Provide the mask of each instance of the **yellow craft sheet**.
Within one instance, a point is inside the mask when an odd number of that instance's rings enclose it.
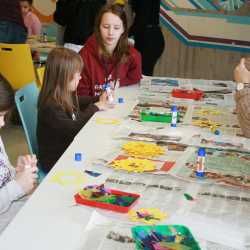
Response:
[[[160,209],[156,208],[140,208],[142,209],[134,210],[130,210],[128,213],[128,215],[131,221],[138,222],[139,222],[152,225],[156,224],[160,222],[168,217],[166,213],[162,212]],[[144,218],[140,218],[137,213],[138,212],[142,214],[148,214],[154,218],[156,219],[151,219],[147,220]]]
[[[110,165],[116,169],[123,170],[130,172],[139,172],[154,171],[156,167],[154,162],[146,159],[143,159],[133,158],[132,157],[127,159],[114,160]]]
[[[56,183],[63,186],[73,186],[80,187],[86,182],[86,178],[84,172],[76,169],[64,169],[62,170],[57,170],[56,172],[50,179],[51,182]]]
[[[122,149],[128,154],[135,157],[153,157],[157,156],[162,155],[165,153],[165,149],[164,148],[153,143],[137,142],[132,141],[124,144],[123,143]]]
[[[98,124],[105,124],[109,125],[107,124],[114,125],[118,125],[122,122],[118,119],[114,118],[96,118],[95,122]]]

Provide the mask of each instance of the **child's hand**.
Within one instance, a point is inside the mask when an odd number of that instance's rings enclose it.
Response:
[[[245,58],[241,58],[240,63],[235,67],[234,72],[234,80],[238,83],[250,83],[250,71],[248,71],[245,65]]]
[[[17,172],[15,179],[16,181],[21,187],[25,193],[25,194],[29,194],[36,186],[37,182],[38,174],[37,175],[38,170],[36,166],[34,167],[26,168],[22,171]]]
[[[37,159],[35,155],[26,155],[24,156],[19,156],[17,160],[16,172],[19,172],[24,170],[26,166],[35,167],[37,166]]]

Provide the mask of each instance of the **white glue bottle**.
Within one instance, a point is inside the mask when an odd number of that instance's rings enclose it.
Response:
[[[196,176],[199,177],[204,177],[205,175],[205,161],[206,153],[205,148],[200,148],[199,147],[198,152],[196,163]]]

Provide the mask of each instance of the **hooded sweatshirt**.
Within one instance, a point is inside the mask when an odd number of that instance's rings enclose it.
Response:
[[[120,86],[125,86],[135,84],[139,82],[141,78],[141,58],[140,54],[136,49],[129,45],[129,50],[130,54],[125,62],[118,65],[114,58],[105,59],[100,55],[99,51],[99,47],[97,43],[95,35],[92,35],[87,41],[84,47],[80,51],[79,53],[83,60],[84,66],[81,76],[82,77],[79,83],[77,91],[78,95],[96,96],[100,93],[100,89],[102,89],[102,86],[106,81],[108,79],[112,81],[119,79]]]

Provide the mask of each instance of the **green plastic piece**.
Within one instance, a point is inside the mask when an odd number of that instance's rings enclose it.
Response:
[[[143,110],[142,112],[141,110],[140,117],[141,121],[147,121],[156,122],[171,123],[172,119],[172,113],[160,113],[154,112],[147,110]],[[177,119],[179,122],[179,113],[177,113]]]

